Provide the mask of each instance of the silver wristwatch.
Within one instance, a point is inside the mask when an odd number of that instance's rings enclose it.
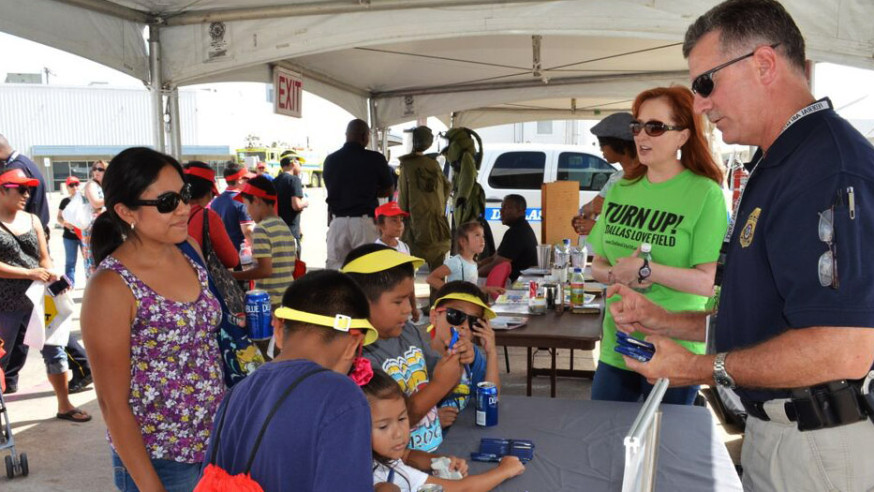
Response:
[[[726,370],[725,365],[725,359],[728,353],[724,352],[716,355],[713,368],[713,379],[718,385],[732,389],[736,387],[735,381]]]

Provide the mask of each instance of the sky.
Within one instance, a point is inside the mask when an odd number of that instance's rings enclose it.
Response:
[[[309,146],[318,150],[330,151],[342,144],[345,125],[352,117],[349,113],[326,100],[305,92],[303,102],[303,118],[297,119],[272,114],[272,105],[267,102],[265,84],[243,83],[224,83],[190,86],[185,89],[203,91],[202,96],[217,103],[202,106],[210,116],[199,120],[198,135],[209,135],[211,140],[220,139],[232,148],[243,147],[247,134],[256,134],[266,143],[281,141],[298,146]],[[0,67],[0,83],[4,82],[7,73],[43,73],[47,70],[50,85],[83,86],[95,84],[119,87],[144,87],[141,81],[99,64],[62,51],[4,33],[0,33],[0,51],[3,55],[3,63]],[[824,63],[817,64],[814,89],[816,97],[829,96],[835,107],[845,118],[872,120],[868,137],[874,136],[874,71]],[[410,123],[392,128],[397,135]],[[215,144],[221,142],[209,141],[198,143]],[[429,124],[441,125],[431,118]]]

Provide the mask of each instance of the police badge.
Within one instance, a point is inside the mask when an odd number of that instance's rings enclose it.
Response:
[[[762,209],[757,207],[750,213],[744,226],[740,234],[739,240],[742,247],[745,248],[749,246],[752,242],[757,222]]]

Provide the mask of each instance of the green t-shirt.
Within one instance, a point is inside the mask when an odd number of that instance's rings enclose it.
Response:
[[[685,170],[666,182],[653,184],[645,177],[633,183],[624,179],[610,189],[605,200],[602,213],[588,238],[596,254],[607,258],[611,266],[619,258],[629,256],[643,241],[652,244],[652,263],[680,268],[690,268],[697,265],[716,261],[727,226],[727,208],[721,188],[712,180]],[[679,291],[654,283],[645,297],[670,311],[699,311],[705,308],[707,297]],[[616,344],[616,327],[608,308],[604,316],[603,337],[600,346],[600,362],[625,369],[625,364],[620,353],[613,351]],[[704,353],[704,342],[677,341],[696,354]],[[607,306],[619,298],[607,299]]]
[[[264,219],[256,225],[253,234],[253,259],[262,258],[272,258],[272,273],[270,277],[256,280],[256,288],[267,291],[270,295],[272,306],[281,304],[283,295],[292,282],[296,256],[296,245],[295,240],[287,224],[280,218],[274,215]]]

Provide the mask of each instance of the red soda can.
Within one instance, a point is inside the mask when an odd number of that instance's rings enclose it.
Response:
[[[538,286],[536,281],[533,280],[529,282],[529,299],[533,299],[537,297],[537,294]]]

